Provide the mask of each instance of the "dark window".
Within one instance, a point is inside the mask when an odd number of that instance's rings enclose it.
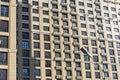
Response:
[[[34,42],[34,48],[40,48],[40,43],[38,42]]]
[[[32,4],[38,6],[38,2],[37,1],[33,1]]]
[[[43,8],[44,7],[48,7],[48,3],[42,3]]]
[[[25,57],[29,57],[30,51],[28,50],[22,50],[22,56]]]
[[[28,4],[28,0],[22,0],[22,3],[27,4]]]
[[[27,28],[25,29],[29,28],[29,24],[25,23],[22,23],[22,28]]]
[[[46,70],[46,76],[51,76],[51,70],[47,69]]]
[[[8,48],[8,37],[6,36],[0,36],[0,48]]]
[[[1,5],[0,8],[1,12],[0,10],[0,16],[3,16],[8,17],[9,15],[9,7],[7,6]]]
[[[7,70],[3,69],[0,69],[0,80],[7,80]]]
[[[29,59],[23,59],[23,66],[29,66]]]
[[[24,20],[28,20],[29,18],[29,16],[27,15],[22,15],[22,19]]]
[[[30,10],[28,8],[24,7],[22,7],[22,11],[24,12],[28,12]]]
[[[34,51],[34,57],[39,58],[40,58],[40,51]]]
[[[34,40],[39,40],[40,39],[40,35],[36,33],[34,33],[33,36]]]
[[[46,41],[50,41],[50,35],[44,35],[44,40]]]
[[[7,53],[3,52],[0,52],[0,65],[6,65],[7,63]],[[1,79],[0,78],[0,80],[1,80]]]
[[[44,45],[44,49],[50,49],[50,43],[45,43]]]
[[[9,0],[0,0],[4,2],[9,2]]]
[[[9,22],[8,21],[0,20],[0,32],[8,32]]]
[[[27,32],[22,32],[22,38],[25,39],[29,39],[29,33]]]

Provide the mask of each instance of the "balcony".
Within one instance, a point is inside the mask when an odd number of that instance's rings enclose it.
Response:
[[[104,33],[104,31],[102,30],[97,30],[98,33]]]
[[[103,26],[103,23],[97,22],[97,25]]]
[[[100,2],[94,2],[94,4],[100,4]]]
[[[51,11],[59,12],[58,11],[60,10],[56,8],[52,8]]]
[[[58,19],[60,17],[56,16],[52,16],[53,19]]]
[[[52,24],[52,26],[57,27],[59,27],[59,24]]]
[[[66,58],[63,60],[68,61],[72,61],[72,59],[70,58]]]
[[[70,36],[70,34],[68,33],[63,33],[63,36]]]
[[[52,4],[58,4],[58,2],[56,1],[51,1]]]
[[[62,75],[56,75],[57,80],[58,79],[62,79]]]
[[[69,3],[62,2],[59,4],[63,5],[67,5]]]
[[[60,33],[58,32],[54,32],[51,34],[56,35],[60,35]]]
[[[60,43],[60,40],[55,40],[52,42],[56,43]]]
[[[61,58],[59,57],[55,57],[54,60],[61,60]]]

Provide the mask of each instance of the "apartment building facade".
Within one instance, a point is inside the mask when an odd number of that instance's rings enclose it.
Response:
[[[16,80],[16,51],[17,53],[16,44],[16,0],[0,0],[0,80]]]
[[[2,78],[0,77],[1,80],[15,80],[15,77],[19,80],[119,80],[120,78],[120,71],[119,73],[120,67],[120,28],[120,1],[118,0],[17,0],[17,8],[14,0],[0,0],[0,7],[1,11],[0,16],[0,38],[1,42],[0,43],[2,47],[0,47],[1,60],[0,73],[6,74],[6,77]],[[92,54],[92,58],[85,53],[80,50],[84,46],[88,51],[88,52]],[[15,73],[15,65],[17,66],[17,77]],[[15,55],[16,51],[17,46],[17,59]],[[15,8],[16,7],[17,14],[16,15]],[[15,36],[17,34],[17,42]],[[6,63],[2,61],[8,61]],[[17,60],[17,64],[14,63]],[[5,28],[8,26],[8,29]],[[17,17],[17,21],[15,21],[16,19]]]

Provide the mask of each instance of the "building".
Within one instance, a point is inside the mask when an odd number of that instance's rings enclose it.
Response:
[[[120,71],[119,73],[120,67],[120,21],[120,0],[17,0],[17,8],[16,5],[16,0],[0,0],[0,58],[0,64],[1,62],[0,71],[0,80],[16,80],[15,77],[18,80],[119,80],[120,78]],[[93,58],[84,53],[80,50],[83,46],[91,53]],[[17,59],[16,58],[16,46],[17,48]],[[17,65],[17,77],[16,74],[16,67]],[[17,35],[17,39],[16,36],[14,36]],[[16,59],[17,63],[16,65]]]
[[[17,53],[16,44],[16,0],[0,0],[0,80],[16,80],[16,51]]]

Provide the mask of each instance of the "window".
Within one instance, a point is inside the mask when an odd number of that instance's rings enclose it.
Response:
[[[93,60],[94,62],[98,62],[99,60],[98,56],[93,56]]]
[[[48,3],[42,3],[43,8],[44,7],[48,7]]]
[[[33,29],[38,30],[39,30],[39,25],[33,25]]]
[[[67,72],[67,76],[72,76],[72,71],[70,70],[65,71]]]
[[[84,16],[80,16],[80,20],[85,21],[85,17]]]
[[[93,46],[97,46],[96,40],[91,40],[91,45]]]
[[[106,56],[102,56],[102,61],[107,61],[107,57]]]
[[[0,32],[8,32],[9,24],[9,22],[4,20],[0,20]]]
[[[33,17],[33,21],[39,21],[39,17]]]
[[[46,69],[46,76],[52,76],[51,71],[52,70]]]
[[[96,78],[100,78],[100,72],[95,72],[95,76]]]
[[[84,3],[83,2],[79,2],[79,6],[84,6]]]
[[[23,59],[23,66],[29,66],[29,59]]]
[[[88,3],[87,2],[87,7],[92,7],[92,4]]]
[[[81,63],[79,62],[75,62],[76,67],[81,67]]]
[[[113,73],[112,76],[113,74],[113,79],[118,79],[118,77],[117,73]]]
[[[53,9],[58,9],[58,5],[54,4],[52,6]]]
[[[103,6],[104,10],[108,10],[108,6]]]
[[[79,13],[85,13],[84,9],[79,9]]]
[[[45,23],[49,23],[49,19],[47,18],[43,18],[43,22]]]
[[[90,69],[90,64],[89,63],[85,63],[85,69]]]
[[[64,41],[65,41],[69,42],[69,37],[64,37]]]
[[[4,2],[9,2],[9,0],[0,0]]]
[[[86,28],[86,24],[81,23],[81,28]]]
[[[55,57],[61,57],[61,53],[57,52],[55,52]]]
[[[104,72],[104,77],[109,77],[109,73],[108,72]]]
[[[94,22],[94,18],[91,18],[90,16],[89,20],[90,22]]]
[[[114,50],[113,49],[109,49],[109,53],[110,55],[114,55]]]
[[[45,52],[45,58],[51,58],[51,56],[50,52]]]
[[[66,3],[68,1],[65,0],[61,0],[62,3]]]
[[[55,44],[54,48],[55,46],[55,49],[60,49],[60,44]]]
[[[76,71],[76,76],[82,76],[82,75],[81,71]]]
[[[40,67],[40,60],[36,60],[35,58],[34,62],[34,66],[36,66]]]
[[[44,10],[43,11],[44,16],[45,15],[49,15],[49,12]]]
[[[97,48],[92,48],[92,53],[98,54],[96,53],[98,52]]]
[[[22,23],[22,28],[28,29],[29,28],[29,24],[25,23]]]
[[[40,46],[40,43],[38,42],[34,42],[34,48],[38,48],[39,50]]]
[[[0,10],[0,16],[8,17],[9,15],[9,7],[7,6],[1,5],[0,8],[1,12]]]
[[[49,27],[47,26],[43,26],[43,30],[45,31],[49,31]]]
[[[95,70],[99,70],[99,64],[94,64],[94,68]]]
[[[33,9],[33,13],[39,13],[39,10],[37,9]]]
[[[29,33],[27,32],[22,32],[22,39],[29,39]]]
[[[29,55],[29,50],[22,50],[22,56],[25,57],[29,57],[30,53]]]
[[[7,80],[7,70],[5,69],[0,69],[0,80]]]
[[[23,75],[25,76],[29,76],[30,73],[29,68],[23,68]]]
[[[60,36],[55,35],[54,38],[54,40],[60,40]]]
[[[89,10],[88,9],[88,14],[93,15],[93,11]]]
[[[108,47],[113,47],[113,43],[112,42],[108,42]]]
[[[61,61],[56,61],[56,66],[61,66]]]
[[[24,41],[23,39],[22,44],[22,48],[29,48],[29,41]]]
[[[38,6],[38,2],[37,1],[33,1],[32,3],[33,5]]]
[[[0,52],[0,65],[6,65],[7,63],[7,53],[5,52]]]
[[[65,56],[65,58],[71,58],[71,55],[68,53],[66,53]]]
[[[71,62],[66,62],[66,67],[71,67]]]
[[[22,0],[23,5],[24,4],[28,4],[28,0]]]
[[[26,7],[22,7],[22,11],[24,12],[28,12],[30,10]]]
[[[114,57],[110,57],[110,61],[111,63],[115,63],[116,62]]]
[[[70,50],[70,45],[64,45],[64,49],[66,50]]]
[[[50,41],[50,35],[44,35],[44,41]]]
[[[91,78],[91,72],[86,71],[86,78]]]
[[[40,58],[40,51],[34,51],[34,57],[36,58]]]
[[[51,67],[51,61],[47,60],[45,62],[45,67]]]
[[[44,43],[44,49],[50,49],[50,43]]]
[[[75,59],[80,59],[80,54],[75,53],[77,54],[75,54]]]
[[[116,65],[112,65],[112,71],[117,71]]]
[[[0,36],[0,48],[8,48],[8,37],[6,36]]]
[[[56,75],[62,75],[62,71],[60,70],[56,70]]]
[[[22,19],[25,20],[29,20],[29,16],[27,15],[22,15]]]
[[[39,40],[40,39],[40,35],[36,33],[33,34],[33,39],[35,40]]]
[[[95,26],[94,25],[90,25],[90,29],[95,29]]]
[[[40,76],[40,69],[34,69],[34,75],[36,76]]]
[[[88,40],[86,39],[82,39],[83,46],[84,45],[88,45]]]

